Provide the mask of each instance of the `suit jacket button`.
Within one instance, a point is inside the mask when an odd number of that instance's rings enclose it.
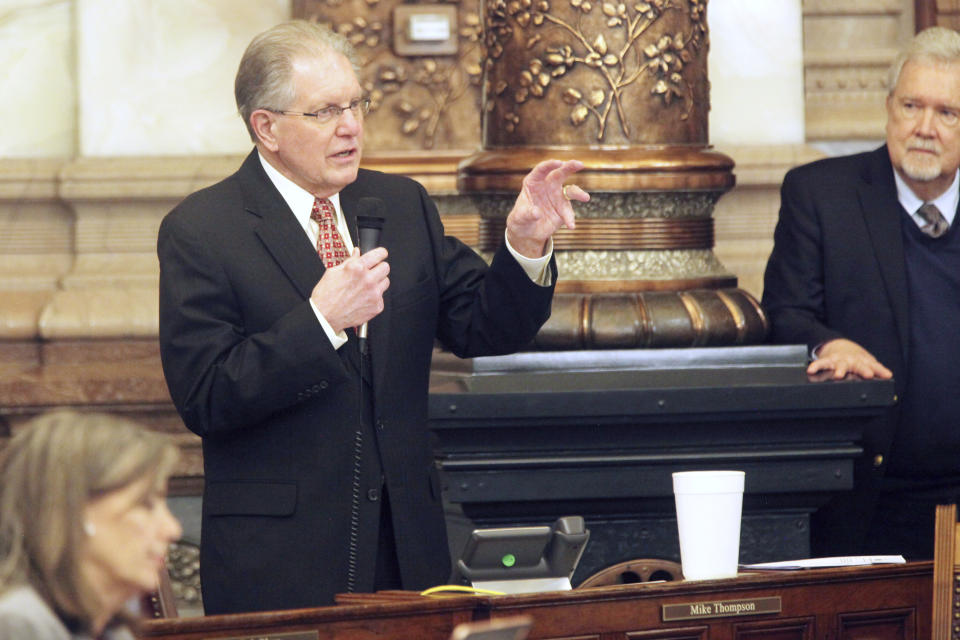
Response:
[[[320,385],[315,385],[310,389],[315,393],[319,393],[322,388]]]
[[[379,500],[379,489],[370,489],[367,493],[368,501],[375,502]]]
[[[379,431],[383,431],[385,427],[385,423],[384,423],[383,419],[378,419],[376,423],[377,428]]]
[[[328,382],[325,380],[321,380],[318,385],[320,390],[326,389],[328,386]]]

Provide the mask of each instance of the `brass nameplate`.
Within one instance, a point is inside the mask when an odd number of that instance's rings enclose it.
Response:
[[[259,635],[239,636],[228,638],[219,638],[215,640],[319,640],[319,633],[316,629],[312,631],[288,632],[263,634]]]
[[[662,622],[737,616],[745,616],[776,613],[780,613],[782,609],[781,597],[762,597],[757,598],[738,600],[716,600],[679,604],[662,605]]]

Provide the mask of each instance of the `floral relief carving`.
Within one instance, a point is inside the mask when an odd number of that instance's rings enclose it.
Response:
[[[199,568],[199,546],[188,542],[180,541],[171,544],[167,554],[166,563],[171,579],[171,586],[179,609],[186,605],[190,608],[202,607]]]
[[[650,250],[644,251],[571,251],[558,253],[556,257],[558,268],[565,278],[571,280],[667,280],[687,278],[718,277],[729,277],[730,273],[709,250]]]
[[[500,105],[504,130],[513,132],[519,125],[523,105],[529,101],[543,98],[576,68],[589,69],[592,82],[586,86],[574,86],[569,79],[558,89],[560,98],[569,108],[569,121],[575,128],[591,121],[596,124],[596,141],[604,141],[613,112],[624,136],[631,136],[630,109],[625,104],[624,90],[642,81],[649,83],[648,96],[666,106],[682,102],[679,119],[687,120],[695,104],[691,83],[699,79],[687,75],[687,66],[707,43],[706,0],[655,0],[624,2],[613,0],[487,0],[485,8],[487,27],[484,39],[485,65],[489,73],[513,41],[520,42],[531,55],[525,66],[508,79],[502,77],[489,79],[485,87],[485,108],[492,113]],[[672,12],[685,13],[687,28],[668,34],[665,17]],[[569,2],[567,9],[551,12],[551,3]]]
[[[354,0],[323,0],[322,6],[331,8],[318,20],[349,39],[361,57],[362,69],[360,81],[371,100],[369,121],[371,125],[396,127],[395,135],[400,138],[415,139],[421,148],[431,149],[443,143],[457,123],[451,122],[458,105],[467,102],[470,113],[479,113],[479,90],[482,72],[480,59],[482,28],[479,12],[465,3],[449,2],[459,7],[458,54],[447,56],[422,56],[404,57],[393,55],[390,45],[392,35],[390,30],[391,12],[396,3],[377,0],[362,0],[367,9],[363,15],[351,15],[343,10],[349,6],[355,7],[361,3]]]
[[[591,192],[591,200],[586,203],[577,203],[576,210],[577,219],[608,219],[612,220],[638,218],[675,219],[706,218],[711,217],[716,203],[723,191],[683,191],[663,192],[653,191],[647,192],[637,191],[635,192]],[[492,219],[505,219],[514,203],[515,197],[496,194],[485,194],[481,197],[472,199],[472,205],[482,217]]]

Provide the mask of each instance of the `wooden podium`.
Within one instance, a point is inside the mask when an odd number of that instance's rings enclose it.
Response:
[[[772,638],[776,640],[855,639],[924,640],[931,637],[933,566],[931,562],[896,565],[743,574],[727,580],[635,584],[526,595],[425,597],[407,592],[343,595],[342,605],[312,609],[146,622],[138,637],[174,640],[326,640],[388,638],[395,640],[446,640],[457,623],[526,615],[533,617],[530,640],[566,639],[629,640],[719,640]]]
[[[950,640],[960,637],[960,529],[957,522],[957,506],[953,504],[941,504],[936,507],[934,565],[932,640]]]

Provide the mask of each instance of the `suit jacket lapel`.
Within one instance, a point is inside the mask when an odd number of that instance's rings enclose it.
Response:
[[[903,210],[898,201],[892,166],[885,145],[872,154],[859,189],[862,211],[869,236],[894,314],[905,360],[908,341],[908,295],[901,224]]]
[[[388,288],[384,295],[384,310],[368,323],[368,344],[374,375],[374,389],[382,389],[383,385],[390,345],[390,323],[392,312],[391,290]],[[375,195],[366,192],[353,183],[342,190],[340,194],[340,202],[354,245],[357,246],[357,210],[360,197]],[[392,229],[388,212],[380,237],[380,244],[389,250]]]
[[[268,251],[302,296],[307,300],[325,271],[323,264],[291,211],[264,171],[255,149],[247,158],[238,172],[244,195],[244,205],[247,212],[261,219],[254,229]],[[375,375],[374,385],[382,385],[389,345],[390,289],[384,296],[385,310],[368,324],[368,338]],[[341,205],[351,237],[356,247],[356,229],[357,205],[359,198],[364,195],[351,185],[344,189],[340,194]],[[355,367],[359,365],[353,345],[344,345],[346,358]],[[386,247],[390,226],[387,222],[381,235],[382,243]]]
[[[261,219],[254,229],[268,251],[302,296],[307,299],[325,270],[322,263],[297,220],[262,168],[255,149],[247,158],[238,172],[244,195],[244,205],[247,212]]]

